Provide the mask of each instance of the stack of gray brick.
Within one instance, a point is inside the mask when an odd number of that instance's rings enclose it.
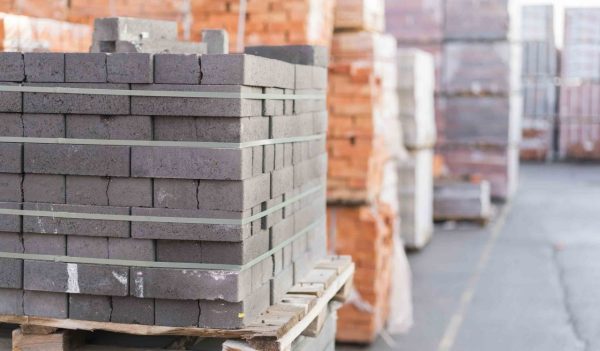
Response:
[[[244,143],[261,140],[324,135],[328,117],[322,100],[194,97],[161,97],[33,92],[0,92],[0,137],[26,137],[21,142],[0,142],[0,209],[8,209],[109,215],[169,217],[168,222],[132,221],[127,217],[110,220],[27,215],[0,214],[0,252],[102,259],[110,261],[87,263],[8,258],[0,260],[0,314],[23,315],[151,325],[238,328],[248,324],[275,302],[325,254],[325,196],[326,154],[324,138],[245,147],[237,149],[152,145],[135,146],[132,142],[151,141]],[[286,94],[325,94],[327,69],[245,54],[53,53],[0,53],[0,85],[32,87],[55,87],[136,90]],[[228,265],[252,265],[243,270],[224,267],[210,270],[168,267],[142,267],[135,264],[113,265],[111,260]],[[240,220],[285,203],[267,216],[242,225],[173,223],[173,218],[207,218]],[[128,141],[129,145],[34,143],[32,138],[60,138]]]

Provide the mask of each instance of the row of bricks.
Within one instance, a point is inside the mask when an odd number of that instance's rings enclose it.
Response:
[[[125,115],[124,116],[37,114],[0,113],[0,136],[18,136],[46,138],[65,138],[135,140],[180,141],[226,142],[247,142],[272,138],[277,139],[322,134],[327,130],[327,112],[318,112],[272,117],[246,117],[242,118],[210,117],[177,117]]]
[[[277,254],[264,259],[250,269],[242,271],[207,271],[191,269],[159,268],[141,268],[101,265],[35,261],[12,259],[2,259],[2,268],[0,272],[0,288],[25,288],[26,290],[112,296],[133,296],[141,298],[197,299],[222,300],[233,302],[240,302],[253,291],[261,286],[280,271],[275,269],[275,260],[280,267],[286,261],[298,259],[324,236],[324,232],[317,232],[313,230],[289,245],[287,250],[282,249]],[[50,242],[46,242],[48,237],[40,236],[35,237],[25,236],[24,245],[45,250],[56,241],[50,236]],[[82,247],[71,244],[71,252]]]
[[[16,112],[35,113],[121,115],[188,116],[241,117],[259,116],[263,114],[272,115],[295,114],[326,111],[326,100],[281,100],[239,99],[180,97],[160,97],[83,94],[0,92],[0,112],[14,113]],[[220,93],[259,94],[264,92],[278,94],[319,94],[321,90],[293,90],[270,88],[265,89],[238,85],[210,85],[144,84],[82,83],[22,83],[26,87],[53,87],[87,89],[98,89],[135,90],[160,91],[179,91],[209,93]],[[14,83],[6,83],[5,85],[17,85]]]
[[[242,149],[210,149],[175,147],[139,147],[88,145],[37,144],[0,143],[0,172],[11,173],[54,174],[120,177],[191,179],[218,180],[244,180],[265,173],[289,167],[297,167],[324,153],[324,139],[311,142],[262,146]],[[303,183],[304,179],[295,179],[296,184]]]
[[[0,215],[0,232],[48,233],[66,235],[76,235],[96,237],[129,238],[167,240],[190,240],[240,242],[246,240],[251,236],[273,227],[282,220],[291,216],[304,217],[299,219],[296,232],[309,225],[318,216],[302,210],[319,207],[309,203],[323,198],[323,191],[318,191],[261,219],[242,225],[202,224],[113,221],[109,220],[26,216],[21,217],[16,215]],[[243,212],[206,210],[141,208],[31,203],[0,203],[0,208],[9,209],[19,209],[39,211],[52,211],[117,215],[199,218],[216,218],[241,219],[258,213],[279,204],[287,198],[298,195],[306,190],[302,187],[287,194]],[[324,176],[308,184],[312,186],[322,184]],[[308,222],[304,227],[299,225]]]
[[[215,85],[242,85],[262,87],[274,87],[286,89],[325,89],[327,82],[327,68],[291,64],[281,61],[252,55],[240,54],[198,55],[192,54],[106,53],[31,53],[5,52],[0,54],[0,81],[9,82],[53,83],[151,83],[196,85],[200,84]]]
[[[27,315],[54,318],[64,318],[108,322],[171,326],[196,326],[208,328],[240,328],[251,322],[270,305],[280,300],[293,284],[297,283],[325,254],[322,249],[326,246],[322,240],[313,245],[314,249],[293,260],[290,252],[282,254],[285,261],[278,262],[274,256],[272,261],[265,261],[265,269],[274,269],[272,277],[240,302],[230,302],[219,300],[188,300],[139,298],[131,296],[105,296],[37,291],[25,291],[8,288],[0,288],[0,314]],[[264,272],[257,278],[264,282],[265,277]],[[324,239],[324,231],[320,238]]]

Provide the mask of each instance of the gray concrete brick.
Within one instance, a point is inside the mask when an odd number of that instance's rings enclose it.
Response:
[[[303,114],[299,115],[283,116],[272,117],[271,122],[272,137],[276,139],[280,138],[284,138],[313,135],[313,129],[314,119],[313,114]]]
[[[176,22],[172,21],[143,19],[139,18],[125,17],[108,17],[104,18],[95,18],[94,23],[93,41],[116,41],[120,40],[127,41],[134,41],[139,40],[141,36],[154,40],[177,40],[178,34]]]
[[[301,279],[305,277],[310,271],[314,266],[317,262],[309,260],[309,256],[305,254],[295,259],[292,266],[294,275],[294,283],[299,283]]]
[[[327,111],[322,111],[324,112],[317,112],[313,114],[314,122],[313,133],[316,134],[320,134],[325,133],[327,132],[328,124],[328,115]]]
[[[23,94],[19,92],[0,92],[0,112],[23,112]],[[4,85],[16,85],[16,83],[1,83]]]
[[[264,173],[268,173],[274,170],[275,168],[275,146],[273,145],[265,145],[263,148],[263,171]]]
[[[5,288],[18,289],[22,288],[22,260],[16,259],[8,259],[2,258],[0,261],[0,288]],[[23,246],[20,234],[16,233],[0,233],[0,250],[4,252],[19,253],[23,253]]]
[[[256,235],[260,234],[265,226],[265,222],[266,222],[265,218],[261,218],[261,219],[254,221],[251,223],[252,229],[252,235]],[[253,216],[258,214],[263,211],[264,207],[265,207],[265,203],[261,203],[260,205],[256,205],[256,206],[252,208],[251,212]]]
[[[154,261],[156,248],[154,240],[143,240],[127,238],[108,238],[108,242],[109,258],[114,259],[123,259],[145,261]]]
[[[250,268],[252,276],[252,290],[253,292],[261,288],[265,285],[269,285],[269,281],[274,275],[274,262],[271,256],[254,265]],[[266,232],[264,236],[268,236]]]
[[[162,97],[141,97],[135,96],[131,98],[131,113],[136,115],[181,116],[203,116],[226,117],[245,117],[260,116],[262,112],[262,100],[238,99],[206,98],[184,98]],[[153,84],[137,85],[132,85],[132,89],[145,90],[183,91],[206,92],[251,93],[261,93],[262,89],[235,85],[231,86],[217,85],[186,85],[164,84]]]
[[[150,325],[154,325],[155,308],[153,299],[140,299],[132,297],[112,297],[112,309],[111,322],[116,323]]]
[[[327,160],[326,154],[322,154],[324,155],[311,158],[294,165],[294,187],[302,186],[313,180],[320,178],[326,174]]]
[[[201,199],[198,195],[198,182],[194,180],[182,179],[155,179],[153,196],[154,200],[154,207],[162,208],[181,209],[198,209],[198,203]]]
[[[243,240],[251,235],[251,228],[250,223],[242,226],[236,225],[185,224],[168,223],[131,222],[131,233],[132,237],[142,239],[196,240],[217,241],[239,241]],[[218,218],[239,219],[243,216],[248,216],[250,212],[242,213],[236,212],[214,211],[175,209],[132,208],[132,215],[151,216],[180,217],[193,218]]]
[[[277,144],[275,145],[274,164],[274,169],[276,170],[280,170],[284,168],[285,144]]]
[[[0,288],[0,314],[7,315],[23,315],[23,291],[16,289],[6,289]]]
[[[206,54],[207,49],[204,43],[182,41],[162,40],[150,40],[143,38],[135,42],[127,41],[117,41],[114,43],[115,49],[111,52],[124,53],[137,53],[160,54],[197,54],[199,55]],[[97,44],[93,42],[91,50],[95,50]]]
[[[24,169],[26,173],[49,174],[84,175],[95,176],[112,176],[129,177],[129,172],[130,152],[129,147],[117,146],[85,145],[36,144],[26,144],[24,147]]]
[[[24,54],[25,72],[26,82],[48,82],[59,83],[65,81],[65,53],[31,52]]]
[[[136,177],[144,177],[186,179],[223,179],[240,180],[248,178],[252,175],[252,149],[237,150],[225,149],[206,149],[167,147],[131,147],[131,176]]]
[[[49,175],[25,174],[23,181],[23,200],[27,202],[38,202],[55,203],[60,204],[65,203],[65,177],[60,175]]]
[[[0,135],[5,136],[23,136],[23,129],[22,122],[20,114],[12,113],[0,113]]]
[[[115,221],[97,220],[42,217],[25,216],[23,219],[23,231],[29,233],[49,233],[71,235],[114,237],[129,237],[129,222],[125,221]],[[129,215],[129,208],[121,207],[96,206],[78,205],[64,205],[36,203],[24,203],[23,208],[27,210],[54,211],[61,211],[79,213],[112,214],[125,215]]]
[[[313,73],[312,66],[304,65],[294,65],[295,71],[295,89],[311,89],[313,84]]]
[[[65,82],[84,83],[93,83],[97,82],[102,83],[107,82],[107,55],[104,53],[65,53]]]
[[[160,326],[183,327],[190,327],[197,326],[201,313],[198,301],[190,300],[156,299],[155,304],[155,324]]]
[[[107,81],[113,83],[152,83],[154,74],[153,63],[153,55],[146,53],[114,53],[107,56]]]
[[[285,108],[285,100],[265,99],[263,105],[263,116],[280,116],[284,114]],[[284,94],[284,89],[270,88],[264,88],[264,94]]]
[[[200,84],[201,75],[200,64],[201,64],[200,55],[192,54],[158,54],[154,56],[154,82],[162,84]]]
[[[97,258],[108,259],[108,238],[98,237],[91,237],[71,235],[67,237],[67,256],[82,257]]]
[[[200,300],[200,311],[199,326],[202,328],[215,328],[232,329],[241,328],[250,323],[255,322],[260,313],[264,312],[269,307],[270,297],[268,285],[264,285],[262,288],[255,291],[241,302],[235,303],[220,301],[214,301]]]
[[[212,300],[220,299],[231,302],[240,302],[250,293],[251,279],[250,271],[213,271],[152,268],[131,268],[131,275],[132,283],[130,287],[130,295],[140,298],[148,298],[186,300],[197,300],[201,299]]]
[[[245,53],[283,61],[294,64],[306,65],[327,68],[329,61],[329,55],[328,48],[324,46],[300,45],[285,45],[283,46],[250,46],[245,48]]]
[[[269,139],[269,122],[268,118],[260,117],[236,118],[200,117],[162,117],[158,116],[154,118],[154,134],[155,140],[184,141],[228,142],[244,142]]]
[[[66,255],[67,251],[66,236],[62,235],[46,234],[41,234],[23,233],[23,244],[25,253],[48,255],[58,255],[62,256]]]
[[[325,67],[312,67],[312,87],[313,89],[317,89],[326,90],[328,86],[328,69]]]
[[[130,96],[125,96],[78,94],[34,93],[24,93],[22,110],[27,113],[88,114],[117,115],[126,115],[130,114]],[[72,88],[115,89],[129,89],[129,84],[75,83],[55,84],[27,83],[26,86],[56,86]],[[7,112],[5,108],[0,103],[0,111]],[[0,95],[0,99],[4,99],[4,95]]]
[[[111,299],[109,296],[99,296],[85,295],[71,294],[69,297],[69,319],[103,322],[109,322],[112,310]]]
[[[284,219],[280,222],[274,225],[273,226],[270,233],[270,248],[274,248],[274,247],[279,245],[294,235],[295,231],[294,230],[295,216],[291,216]]]
[[[231,85],[242,85],[264,87],[272,87],[294,89],[294,66],[286,62],[266,58],[252,55],[242,54],[228,54],[218,55],[204,55],[202,58],[202,84]]]
[[[89,115],[66,115],[67,132],[66,135],[70,138],[114,139],[119,140],[152,140],[152,119],[148,116],[111,116]]]
[[[23,148],[21,144],[7,143],[0,143],[0,172],[5,173],[22,173],[22,150]]]
[[[282,271],[284,267],[283,260],[283,249],[282,249],[278,251],[272,256],[273,258],[273,266],[274,270],[273,271],[273,275],[275,275]]]
[[[22,179],[22,175],[18,174],[6,174],[0,173],[0,201],[13,202],[20,202],[22,199],[22,191],[21,187]]]
[[[274,225],[280,222],[283,218],[283,209],[274,212],[266,216],[266,222],[264,226],[265,229],[271,228]],[[277,205],[281,204],[283,201],[283,196],[278,196],[274,198],[269,200],[268,200],[266,204],[267,208],[272,208]]]
[[[109,203],[108,198],[108,191],[109,178],[105,177],[85,176],[66,176],[66,199],[68,204],[81,205],[108,206]]]
[[[0,215],[0,232],[21,232],[21,219],[19,216],[9,215]],[[0,202],[0,208],[9,209],[21,209],[20,203],[8,202]]]
[[[64,319],[68,318],[68,295],[64,293],[59,293],[36,291],[25,291],[23,296],[24,314],[28,316],[33,316]]]
[[[229,54],[229,38],[227,30],[217,29],[202,29],[202,42],[206,43],[207,49],[207,54]]]
[[[257,176],[261,174],[263,174],[263,146],[257,146],[252,148],[253,168],[252,176]]]
[[[20,82],[24,81],[25,77],[24,63],[23,54],[19,52],[2,52],[0,55],[0,81],[5,82]]]
[[[180,262],[203,263],[202,246],[204,242],[196,241],[168,240],[157,240],[157,260],[165,262]]]
[[[292,242],[292,260],[295,262],[299,259],[305,255],[308,249],[308,243],[306,235],[300,237]]]
[[[290,289],[294,284],[294,271],[292,266],[286,267],[279,273],[270,281],[270,295],[271,299],[270,303],[273,304],[280,302],[282,298]]]
[[[82,294],[106,296],[128,296],[128,287],[129,271],[127,267],[107,266],[96,265],[53,262],[29,261],[24,261],[24,276],[23,278],[25,290]]]
[[[116,178],[114,177],[110,179],[108,186],[108,195],[109,205],[114,206],[137,207],[152,207],[152,179],[134,178]]]
[[[284,115],[290,115],[294,113],[294,100],[289,100],[289,99],[284,101]],[[286,95],[291,95],[295,94],[295,91],[292,89],[285,89],[284,91]]]
[[[261,175],[241,181],[211,180],[200,180],[198,184],[198,205],[200,209],[209,210],[239,211],[248,210],[269,199],[270,189],[270,178],[269,174],[261,174]]]
[[[222,242],[208,241],[202,242],[202,261],[206,263],[225,264],[236,264],[241,265],[245,264],[269,250],[269,235],[260,235],[263,233],[258,233],[241,242]]]
[[[271,198],[276,197],[290,191],[294,188],[294,167],[287,167],[282,169],[273,171],[271,174]]]
[[[22,116],[24,129],[23,133],[25,137],[54,138],[61,138],[65,137],[65,119],[64,115],[58,114],[23,114]]]
[[[284,166],[287,167],[293,165],[293,157],[294,143],[287,143],[282,145],[284,145]]]

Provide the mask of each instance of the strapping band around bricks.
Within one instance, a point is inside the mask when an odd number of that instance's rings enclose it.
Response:
[[[136,90],[114,89],[83,88],[61,87],[47,87],[31,86],[9,85],[0,85],[0,92],[42,93],[57,94],[99,95],[124,96],[153,97],[193,98],[239,99],[266,100],[326,100],[326,94],[278,94],[256,93],[218,92],[173,91],[157,90]]]
[[[322,140],[326,137],[323,133],[317,135],[272,139],[268,139],[239,143],[217,142],[191,142],[169,141],[133,140],[118,140],[96,139],[58,138],[17,137],[0,136],[0,142],[5,143],[20,143],[43,144],[92,145],[114,146],[165,147],[192,148],[217,149],[241,149],[258,146],[283,144],[287,143],[304,142]]]
[[[0,252],[0,258],[9,259],[18,259],[39,261],[69,263],[82,264],[88,264],[114,266],[122,266],[148,268],[188,269],[205,270],[234,271],[244,271],[249,269],[277,252],[320,225],[325,217],[321,217],[313,223],[304,228],[285,241],[268,251],[247,263],[243,265],[216,264],[178,262],[134,261],[136,260],[106,259],[79,257],[52,255],[32,254],[18,253]]]
[[[9,215],[35,217],[42,217],[61,218],[91,220],[121,221],[138,222],[165,223],[190,224],[227,225],[242,226],[263,218],[292,204],[323,189],[323,185],[319,185],[308,190],[268,209],[251,216],[241,219],[207,218],[181,217],[149,216],[125,215],[104,214],[90,213],[83,213],[55,211],[23,210],[13,209],[0,209],[0,215]]]

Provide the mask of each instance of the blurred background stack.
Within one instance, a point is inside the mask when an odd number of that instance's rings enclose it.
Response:
[[[558,73],[558,52],[556,46],[556,40],[554,32],[554,8],[551,4],[541,6],[523,6],[521,16],[522,55],[523,120],[522,138],[520,152],[521,160],[536,161],[541,161],[551,158],[554,146],[556,112],[558,97],[557,79]]]

